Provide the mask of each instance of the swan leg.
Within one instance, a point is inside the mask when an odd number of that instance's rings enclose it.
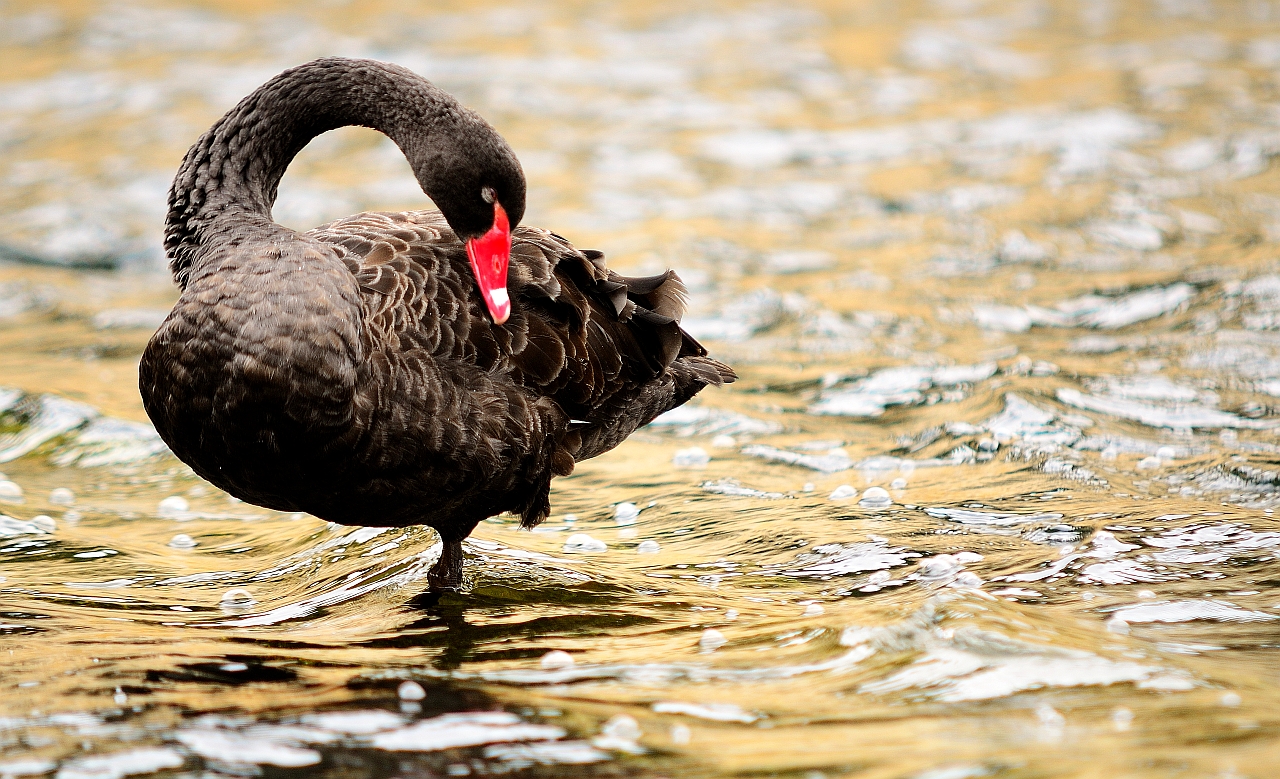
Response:
[[[429,591],[434,592],[457,592],[462,589],[463,573],[463,556],[461,540],[452,540],[442,539],[443,548],[439,559],[429,572],[427,576]]]

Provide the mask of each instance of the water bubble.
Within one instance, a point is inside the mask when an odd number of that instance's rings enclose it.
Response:
[[[607,544],[587,534],[582,533],[578,533],[570,536],[565,542],[563,546],[563,551],[567,553],[594,553],[607,551]]]
[[[691,731],[686,725],[680,724],[676,724],[671,727],[670,732],[670,738],[672,743],[676,745],[685,745],[689,743],[691,739]]]
[[[23,490],[18,484],[12,481],[4,480],[0,480],[0,499],[7,499],[14,500],[21,499],[23,495]]]
[[[601,733],[606,736],[632,742],[636,741],[642,734],[639,724],[633,717],[619,713],[610,718],[601,728]]]
[[[614,519],[616,524],[621,525],[626,525],[633,524],[640,515],[640,511],[635,503],[626,502],[616,504],[614,511]]]
[[[37,515],[30,520],[30,524],[45,533],[53,533],[56,529],[56,523],[54,519],[46,515]]]
[[[893,480],[890,485],[891,489],[900,490],[907,488],[908,483],[907,479],[900,477]]]
[[[1176,450],[1170,446],[1161,446],[1156,451],[1155,456],[1163,461],[1170,461],[1176,459]]]
[[[1120,617],[1116,616],[1111,618],[1105,623],[1106,629],[1110,632],[1125,635],[1129,634],[1130,630],[1129,623]]]
[[[1232,708],[1240,706],[1242,702],[1242,698],[1238,693],[1232,692],[1226,692],[1221,695],[1218,702],[1223,706]]]
[[[62,519],[69,524],[76,524],[84,517],[79,511],[69,510],[62,514]]]
[[[158,509],[158,517],[168,519],[175,519],[182,518],[189,510],[189,504],[187,500],[180,496],[175,495],[167,497],[160,502]]]
[[[815,603],[806,604],[803,614],[803,616],[809,617],[821,615],[825,613],[825,609],[821,604]]]
[[[120,687],[116,687],[113,696],[113,701],[118,705],[125,705],[128,700],[128,696]]]
[[[177,534],[168,542],[167,546],[176,549],[190,549],[195,548],[198,544],[190,535],[184,534]]]
[[[1111,719],[1114,730],[1118,732],[1124,732],[1130,729],[1134,716],[1130,709],[1123,707],[1117,707],[1111,711]]]
[[[232,609],[246,608],[256,604],[256,601],[248,590],[243,588],[234,588],[224,593],[221,599],[221,606],[225,608]]]
[[[1151,470],[1160,468],[1164,463],[1160,458],[1153,456],[1149,456],[1144,458],[1137,463],[1137,468],[1140,470]]]
[[[575,514],[566,514],[563,518],[563,522],[567,524],[571,524],[576,522],[577,518]]]
[[[878,487],[871,487],[863,492],[863,496],[858,505],[868,508],[884,508],[890,506],[893,502],[888,492],[884,488]]]
[[[1141,599],[1150,599],[1155,597],[1155,593],[1151,590],[1143,589],[1145,590],[1141,590],[1137,593],[1137,597]]]
[[[845,484],[839,486],[829,495],[829,499],[835,501],[851,499],[858,495],[858,491],[850,485]]]
[[[50,503],[56,505],[67,506],[72,505],[75,501],[74,493],[69,489],[62,486],[51,491],[49,498]]]
[[[561,650],[554,650],[548,652],[541,657],[540,662],[541,668],[547,670],[558,670],[575,666],[575,660],[570,654]]]
[[[736,447],[737,443],[736,439],[730,435],[721,434],[714,437],[712,440],[711,444],[713,448],[730,449]]]
[[[726,644],[727,640],[720,631],[709,628],[704,630],[699,639],[699,648],[702,653],[709,653],[715,651]]]
[[[661,548],[659,543],[657,541],[649,540],[644,540],[638,544],[636,550],[638,554],[655,554],[659,552]]]
[[[704,468],[708,465],[710,458],[709,454],[705,450],[700,447],[692,447],[677,451],[672,460],[672,465],[678,468],[699,469]]]
[[[405,701],[418,701],[423,700],[426,696],[426,690],[416,681],[409,680],[401,683],[397,689],[397,694],[400,700]]]
[[[1062,714],[1048,704],[1040,704],[1035,711],[1036,716],[1042,726],[1049,729],[1060,730],[1065,726],[1065,719]]]
[[[730,609],[725,612],[724,618],[725,620],[731,622],[736,620],[739,616],[739,612],[735,609]]]
[[[802,491],[806,493],[811,493],[815,491],[816,487],[813,482],[806,482],[802,487]]]
[[[983,555],[970,551],[963,551],[952,555],[952,556],[955,561],[963,564],[967,564],[981,561],[985,558]]]

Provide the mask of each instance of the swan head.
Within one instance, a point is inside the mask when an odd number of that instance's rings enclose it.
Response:
[[[525,181],[518,160],[502,138],[481,118],[464,114],[458,117],[459,126],[450,128],[448,141],[409,147],[406,151],[424,192],[434,201],[449,225],[464,244],[476,280],[493,321],[501,326],[510,315],[510,301],[507,288],[507,275],[511,246],[511,230],[520,223],[525,207]]]
[[[492,226],[480,236],[469,238],[465,241],[466,251],[484,301],[495,323],[501,326],[510,316],[510,299],[507,287],[507,276],[511,246],[510,223],[507,213],[491,188],[485,187],[481,197],[492,203],[493,217]]]

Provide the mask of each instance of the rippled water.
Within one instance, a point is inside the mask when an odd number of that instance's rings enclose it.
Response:
[[[1270,0],[718,4],[415,6],[385,2],[189,5],[8,0],[0,12],[0,481],[0,776],[426,776],[1145,777],[1269,777],[1280,762],[1280,521],[1280,172],[1280,4]],[[744,376],[556,482],[551,520],[530,534],[506,516],[484,522],[467,546],[470,593],[432,605],[418,598],[438,549],[431,530],[352,529],[241,504],[202,482],[164,450],[143,415],[134,383],[140,349],[174,297],[158,251],[165,187],[185,147],[237,98],[283,67],[328,53],[379,57],[411,66],[476,106],[513,142],[531,179],[528,223],[551,227],[630,272],[677,267],[695,292],[688,328]],[[369,131],[342,130],[316,140],[286,178],[276,217],[299,228],[363,208],[423,206],[395,147]]]

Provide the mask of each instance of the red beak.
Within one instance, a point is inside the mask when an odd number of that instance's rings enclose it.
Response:
[[[481,237],[467,240],[466,250],[483,298],[495,323],[501,326],[510,316],[510,300],[507,288],[507,277],[511,244],[509,221],[504,209],[495,201],[493,227]]]

